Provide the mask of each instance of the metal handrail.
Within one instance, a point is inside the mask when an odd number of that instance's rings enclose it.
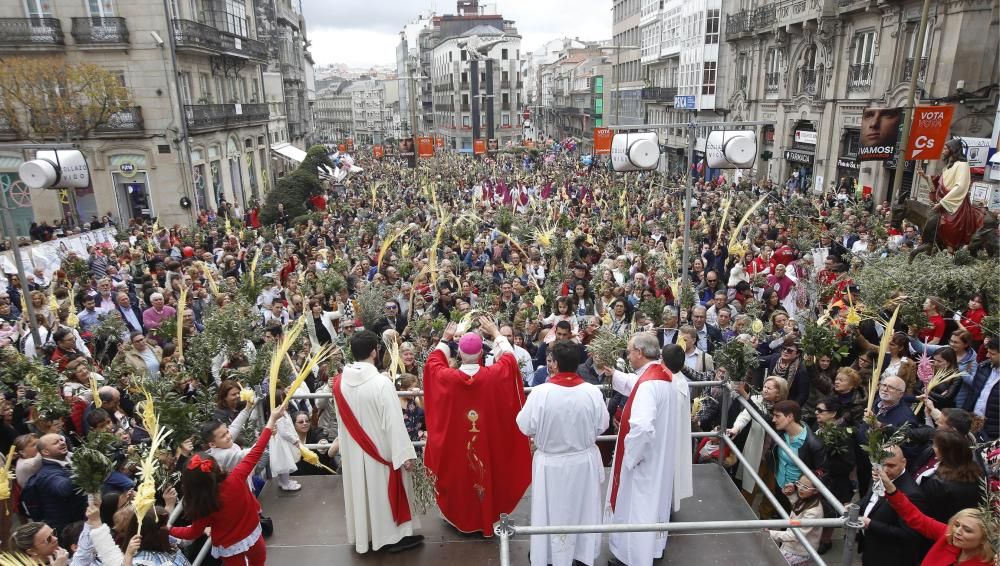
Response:
[[[792,461],[810,480],[827,502],[839,513],[844,513],[846,508],[832,493],[818,477],[802,461],[798,456],[771,427],[758,412],[758,409],[752,406],[749,401],[738,395],[736,398],[744,407],[752,418],[760,424],[765,432],[785,453]]]
[[[324,399],[329,400],[333,398],[332,393],[299,393],[297,392],[289,398],[294,399]],[[722,385],[728,382],[717,380],[711,381],[688,381],[689,387],[694,388],[712,387]],[[425,395],[424,389],[414,391],[396,391],[398,397],[408,398],[413,397],[420,397]],[[609,388],[610,384],[602,383],[594,386],[603,389]],[[530,386],[523,387],[524,393],[529,393],[535,388]]]

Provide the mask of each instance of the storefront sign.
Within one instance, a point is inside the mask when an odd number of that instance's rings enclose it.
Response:
[[[814,160],[814,155],[810,153],[790,150],[785,150],[784,157],[787,161],[808,164],[812,164]]]
[[[961,137],[966,149],[966,157],[971,168],[982,168],[986,166],[988,156],[990,147],[990,138]]]
[[[122,175],[130,178],[135,176],[137,169],[133,163],[127,162],[129,163],[122,163],[119,165],[119,169]]]
[[[837,162],[837,168],[850,169],[855,171],[859,171],[859,164],[857,160],[853,158],[843,157],[838,157]]]
[[[800,143],[812,145],[817,145],[817,132],[813,131],[799,130],[794,131],[794,138],[795,142]]]

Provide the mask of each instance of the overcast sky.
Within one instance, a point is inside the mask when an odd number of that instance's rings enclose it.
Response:
[[[301,0],[313,57],[318,64],[345,63],[354,67],[366,67],[372,65],[395,65],[395,50],[402,27],[418,15],[433,9],[439,14],[455,14],[456,8],[455,0],[369,0],[361,2],[354,0]],[[610,39],[612,22],[611,13],[612,0],[502,0],[496,3],[497,10],[505,19],[514,20],[522,39],[521,52],[531,51],[549,40],[561,37],[578,37],[585,40]]]

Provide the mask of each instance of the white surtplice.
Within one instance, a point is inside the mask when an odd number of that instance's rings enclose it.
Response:
[[[672,491],[674,512],[680,510],[680,501],[693,495],[693,448],[691,440],[691,407],[690,388],[687,377],[681,372],[673,373],[672,382],[676,393],[673,397],[674,403],[671,408],[671,419],[673,423],[669,431],[676,437],[676,459],[674,465],[674,475]]]
[[[615,452],[615,460],[622,458],[621,474],[615,509],[612,511],[610,504],[613,482],[609,481],[605,523],[626,524],[668,522],[673,504],[673,487],[679,450],[674,407],[681,402],[674,398],[681,396],[672,382],[652,379],[641,384],[632,402],[629,432],[624,440],[624,455]],[[667,540],[667,532],[610,533],[609,546],[614,557],[630,566],[650,566],[654,559],[662,558]],[[628,397],[641,375],[651,366],[651,362],[632,374],[615,371],[612,379],[614,390]]]
[[[343,423],[340,407],[337,408],[348,539],[360,554],[375,549],[397,542],[420,527],[413,501],[409,473],[403,472],[412,519],[399,525],[393,519],[388,496],[389,468],[367,455],[351,436]],[[341,391],[352,412],[382,458],[391,462],[394,469],[398,469],[408,460],[414,459],[416,455],[404,423],[398,398],[391,380],[380,374],[373,365],[365,362],[355,362],[344,368],[341,385]]]
[[[516,419],[518,427],[526,436],[533,437],[536,446],[532,466],[531,524],[535,526],[558,525],[600,524],[602,520],[601,484],[604,478],[602,459],[595,438],[608,428],[609,416],[601,391],[593,384],[583,383],[568,387],[551,383],[545,383],[534,388]],[[601,549],[601,534],[531,535],[531,566],[569,566],[576,560],[588,565],[593,565]]]

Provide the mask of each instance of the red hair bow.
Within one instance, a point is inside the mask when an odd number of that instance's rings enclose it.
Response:
[[[189,470],[193,470],[197,468],[206,473],[212,471],[213,463],[212,459],[209,457],[202,458],[199,454],[195,454],[188,463],[187,468]]]

